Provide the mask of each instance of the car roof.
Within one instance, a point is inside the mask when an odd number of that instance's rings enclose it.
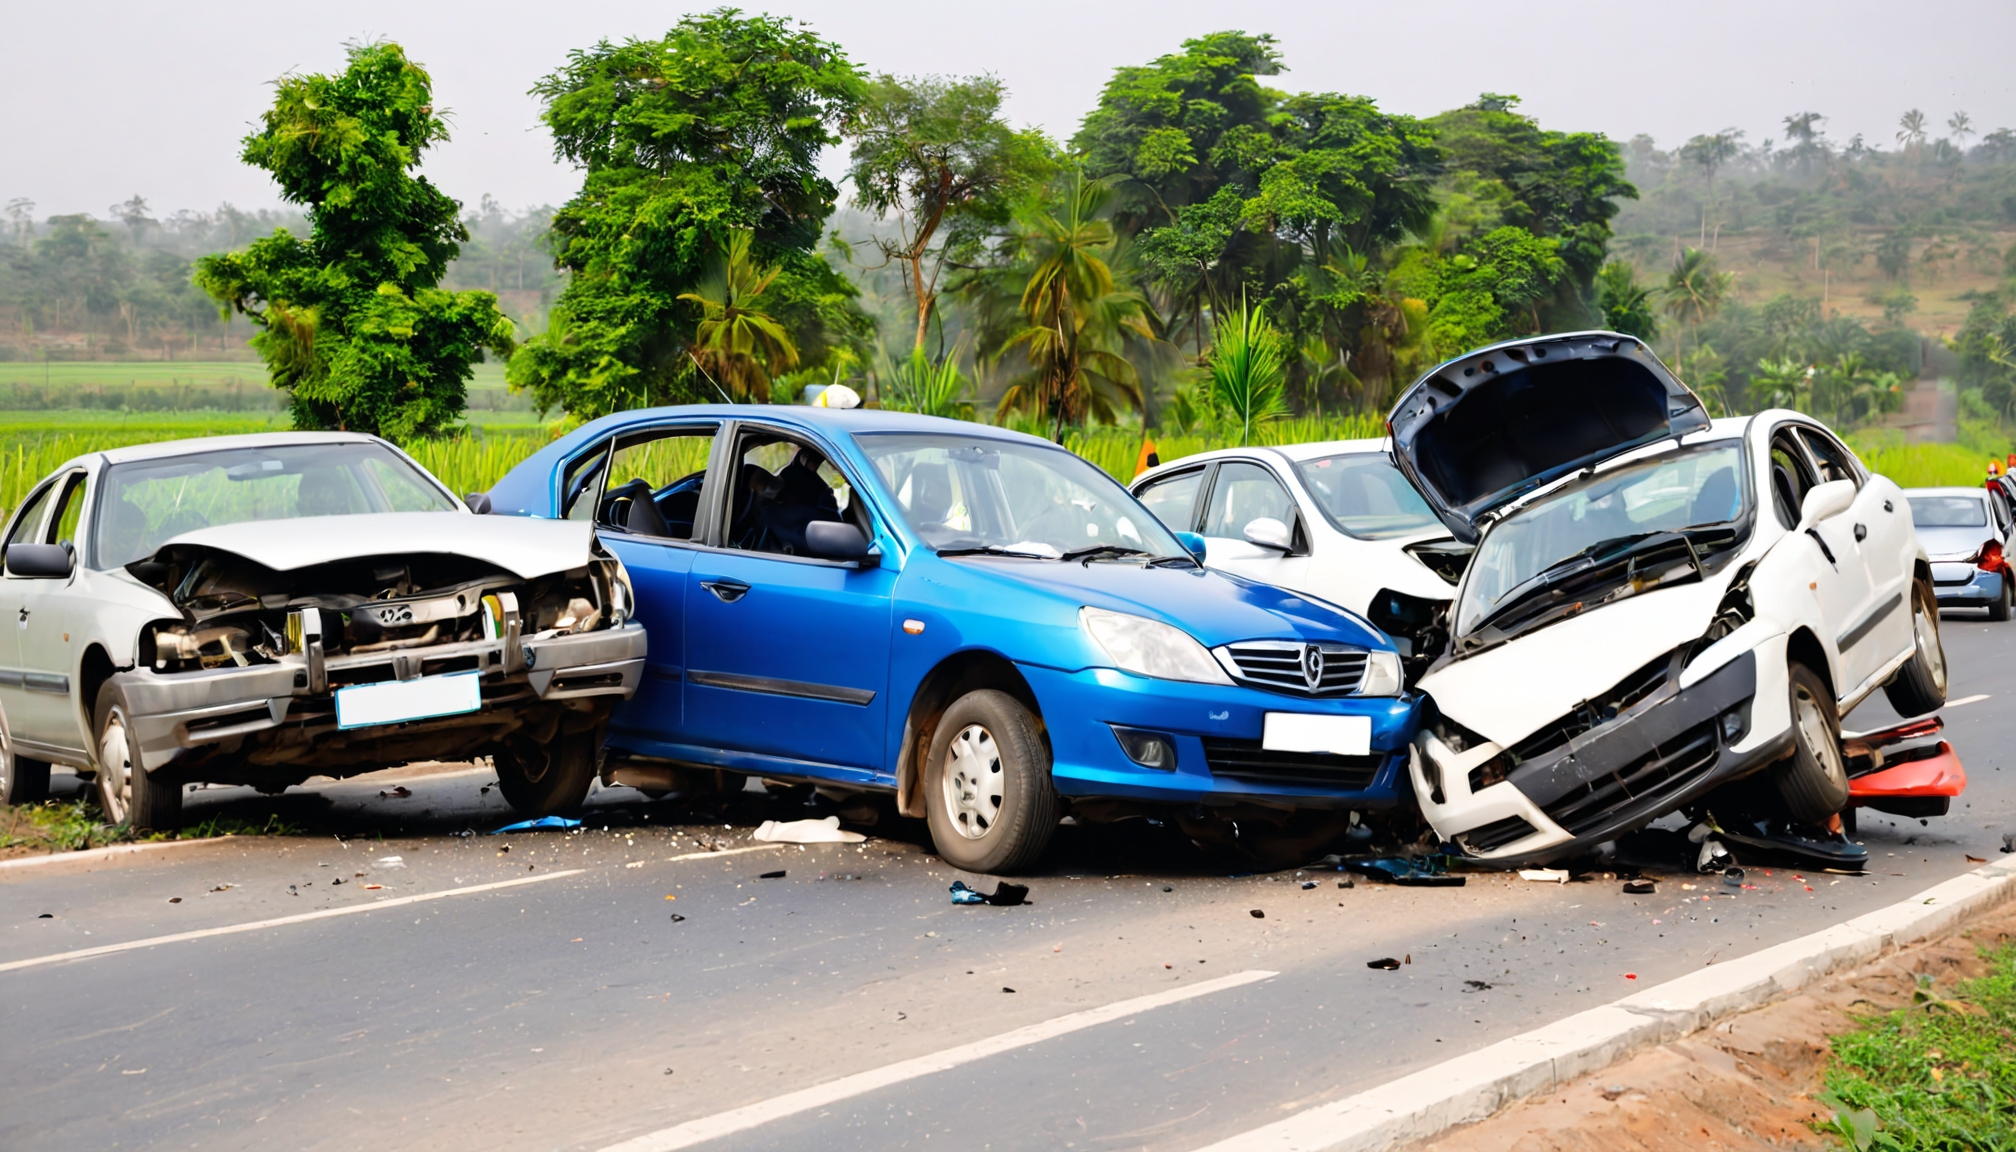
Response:
[[[731,404],[699,404],[628,410],[603,417],[568,435],[569,442],[585,442],[611,431],[687,416],[760,421],[801,429],[851,435],[894,432],[961,435],[965,437],[1022,441],[1058,447],[1048,440],[1003,428],[964,420],[877,409],[829,409],[803,405]]]
[[[1986,498],[1986,489],[1982,487],[1938,486],[1936,487],[1920,487],[1903,489],[1903,494],[1909,497],[1914,496],[1973,497],[1977,499]]]
[[[365,434],[335,431],[281,432],[244,434],[173,440],[106,449],[89,455],[101,455],[108,463],[115,464],[222,450],[272,448],[301,444],[328,443],[378,443],[379,439]]]

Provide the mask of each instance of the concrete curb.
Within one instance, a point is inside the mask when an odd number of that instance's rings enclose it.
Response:
[[[1356,1094],[1214,1144],[1199,1152],[1372,1152],[1435,1138],[1455,1127],[1484,1120],[1506,1106],[1601,1069],[1638,1050],[1679,1039],[1726,1016],[1763,1005],[1844,968],[1858,966],[1894,950],[1950,932],[1967,919],[2016,898],[2016,860],[1992,863],[1940,884],[1906,900],[1799,939],[1690,974]]]
[[[220,843],[233,837],[224,836],[185,840],[178,840],[126,845],[116,845],[102,848],[0,860],[0,870],[18,869],[66,863],[91,862],[129,855],[166,849]]]

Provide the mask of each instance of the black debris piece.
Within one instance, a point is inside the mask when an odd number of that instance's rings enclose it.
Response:
[[[54,918],[53,914],[47,913],[42,913],[37,918],[47,919],[50,918]]]
[[[1265,914],[1262,909],[1250,909],[1250,915],[1256,919],[1265,919]]]
[[[1868,858],[1867,848],[1850,840],[1842,833],[1793,823],[1782,818],[1723,821],[1713,837],[1742,853],[1742,859],[1753,864],[1770,864],[1857,874],[1866,869]],[[1723,863],[1735,864],[1733,859]]]
[[[339,877],[332,880],[332,885],[340,885],[346,882],[343,878]]]
[[[1337,881],[1337,887],[1340,889],[1350,889],[1355,887],[1354,881],[1347,879]]]
[[[1479,992],[1493,989],[1493,985],[1487,982],[1473,979],[1464,980],[1465,992]]]
[[[182,901],[182,897],[172,897],[167,901],[172,904],[179,903]]]
[[[1657,886],[1654,881],[1647,879],[1632,879],[1624,882],[1623,889],[1624,894],[1639,895],[1657,894]]]
[[[670,921],[675,923],[684,921],[687,918],[681,914],[674,913],[670,915]]]
[[[1002,991],[1005,993],[1012,994],[1016,992],[1015,988],[1003,986]]]
[[[1428,857],[1423,859],[1400,858],[1350,858],[1342,861],[1342,868],[1379,881],[1402,886],[1427,887],[1456,887],[1465,885],[1466,877],[1445,873],[1441,857]]]
[[[2002,838],[2002,845],[2000,852],[2004,854],[2016,853],[2016,834],[2004,834]]]
[[[409,798],[412,794],[409,788],[402,785],[398,785],[389,790],[382,790],[377,794],[381,798]]]
[[[1302,890],[1311,890],[1318,887],[1318,882],[1313,880],[1302,881],[1300,886]]]
[[[1368,969],[1391,971],[1396,971],[1401,967],[1401,963],[1398,959],[1387,957],[1367,962]]]
[[[759,879],[770,879],[785,878],[787,874],[786,870],[778,870],[759,874]]]
[[[1723,881],[1726,886],[1739,888],[1744,885],[1746,874],[1741,867],[1731,866],[1723,871]]]
[[[2005,853],[2012,850],[2007,846],[2009,838],[2005,836],[2005,846],[2003,850]],[[1169,893],[1173,892],[1173,886],[1165,886],[1162,892]]]
[[[1001,882],[994,893],[984,897],[986,903],[993,906],[1002,907],[1020,906],[1027,902],[1026,898],[1029,890],[1027,886],[1006,882]]]

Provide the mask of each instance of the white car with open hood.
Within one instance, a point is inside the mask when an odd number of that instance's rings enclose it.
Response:
[[[646,651],[626,572],[586,524],[476,515],[393,444],[345,433],[274,433],[125,447],[72,459],[31,491],[7,522],[0,608],[18,626],[0,654],[0,792],[10,804],[46,796],[51,761],[93,777],[108,819],[156,829],[177,825],[185,783],[245,784],[274,793],[314,775],[347,776],[413,761],[494,756],[504,797],[529,815],[578,805],[593,778],[595,752],[610,710],[637,689]]]
[[[1711,421],[1702,404],[1634,337],[1583,332],[1498,344],[1436,367],[1400,397],[1391,419],[1395,461],[1458,539],[1477,544],[1451,607],[1450,648],[1418,682],[1440,713],[1419,735],[1411,768],[1422,812],[1438,834],[1477,858],[1526,862],[1577,855],[1675,810],[1824,826],[1849,800],[1838,718],[1880,686],[1903,715],[1927,713],[1944,702],[1945,671],[1931,571],[1904,495],[1888,478],[1870,474],[1822,424],[1791,410]]]

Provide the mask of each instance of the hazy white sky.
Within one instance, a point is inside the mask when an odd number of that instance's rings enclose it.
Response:
[[[1937,126],[1964,109],[1981,131],[2016,125],[2016,85],[2008,59],[2016,38],[2016,0],[1696,0],[1688,4],[1573,0],[1444,0],[1430,4],[1328,0],[1279,0],[1256,4],[1030,0],[994,6],[948,0],[783,0],[744,7],[802,18],[872,71],[999,74],[1011,91],[1010,117],[1068,137],[1116,66],[1149,61],[1191,36],[1233,26],[1277,36],[1289,67],[1276,86],[1369,95],[1391,110],[1424,115],[1466,103],[1483,90],[1521,94],[1524,109],[1550,128],[1602,131],[1622,140],[1644,131],[1669,147],[1698,132],[1741,126],[1753,141],[1777,132],[1784,114],[1810,109],[1829,115],[1829,135],[1890,144],[1900,112],[1919,106]],[[565,201],[577,176],[554,162],[527,88],[574,49],[603,38],[659,35],[683,13],[713,5],[631,0],[491,1],[482,4],[367,0],[309,7],[95,0],[11,0],[0,25],[0,200],[32,198],[38,213],[94,212],[138,192],[160,213],[230,201],[249,208],[278,202],[270,181],[237,161],[238,142],[270,98],[270,80],[285,72],[339,69],[346,39],[395,39],[434,74],[438,103],[453,111],[453,141],[433,152],[426,170],[448,193],[472,204],[486,191],[511,207]]]

